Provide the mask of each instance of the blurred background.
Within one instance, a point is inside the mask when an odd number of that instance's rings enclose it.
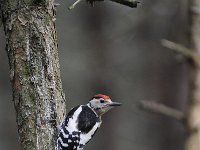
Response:
[[[186,101],[188,94],[188,68],[181,57],[161,45],[161,39],[166,39],[187,45],[189,32],[187,15],[188,11],[186,0],[140,0],[141,3],[137,9],[132,9],[109,1],[101,2],[96,2],[94,7],[90,7],[86,2],[82,2],[71,11],[66,10],[75,0],[60,0],[56,2],[61,4],[57,9],[57,30],[61,71],[63,86],[67,101],[67,110],[76,105],[87,103],[92,96],[97,93],[103,93],[109,95],[113,101],[117,101],[123,103],[122,107],[111,111],[103,117],[103,122],[102,126],[94,137],[85,148],[88,150],[120,150],[124,149],[129,150],[183,150],[186,133],[182,124],[179,122],[170,118],[142,110],[137,105],[140,100],[152,100],[160,102],[177,109],[185,111]],[[19,150],[20,148],[18,141],[17,129],[15,119],[15,112],[12,100],[12,93],[9,78],[9,68],[7,55],[5,49],[5,38],[2,26],[0,29],[0,150]]]

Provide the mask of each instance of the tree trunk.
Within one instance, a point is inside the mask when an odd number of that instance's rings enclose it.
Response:
[[[54,149],[55,141],[57,130],[57,126],[62,120],[65,113],[65,98],[62,89],[60,74],[60,68],[59,64],[57,43],[55,27],[55,12],[53,2],[53,0],[0,0],[0,5],[2,13],[2,18],[6,39],[6,50],[8,55],[10,67],[10,75],[13,92],[13,98],[16,114],[18,129],[22,150],[50,150]]]
[[[200,1],[198,0],[192,0],[188,3],[190,3],[189,7],[190,11],[191,25],[191,46],[195,54],[193,60],[194,63],[192,72],[191,91],[191,98],[189,104],[187,118],[187,122],[189,134],[188,136],[189,136],[186,142],[186,150],[200,150],[200,67],[199,69],[200,65]]]

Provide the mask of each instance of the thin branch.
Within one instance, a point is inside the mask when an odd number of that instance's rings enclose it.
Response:
[[[192,49],[187,48],[180,44],[174,43],[174,42],[163,39],[161,42],[163,46],[164,46],[176,52],[181,54],[186,58],[190,60],[192,60],[193,64],[198,68],[200,69],[200,56],[197,52],[190,50]]]
[[[161,40],[162,45],[165,47],[175,51],[176,52],[181,54],[187,58],[193,59],[194,57],[194,53],[189,49],[180,44],[175,43],[171,41],[163,39],[164,40]]]
[[[175,119],[179,121],[183,121],[184,119],[184,113],[176,109],[170,107],[163,104],[158,103],[154,101],[150,101],[142,100],[144,101],[140,101],[140,105],[143,109],[152,111],[153,112],[167,116]]]
[[[54,7],[56,7],[60,6],[60,3],[55,3],[54,1]]]
[[[133,8],[136,8],[138,5],[138,3],[141,3],[135,0],[109,0],[123,5]],[[76,0],[78,1],[74,1],[76,2],[74,3],[68,8],[69,10],[73,9],[76,5],[82,1],[83,0]],[[93,6],[94,2],[99,1],[105,1],[103,0],[85,0],[91,4],[91,6]]]
[[[136,8],[140,2],[139,1],[131,0],[111,0],[111,1],[122,4],[123,5],[133,8]]]
[[[79,0],[75,1],[68,9],[70,10],[73,9],[76,5],[82,1],[83,0]]]

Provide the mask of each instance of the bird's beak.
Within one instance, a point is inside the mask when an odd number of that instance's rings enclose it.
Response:
[[[121,106],[122,104],[117,102],[113,102],[108,105],[112,107],[118,106]]]

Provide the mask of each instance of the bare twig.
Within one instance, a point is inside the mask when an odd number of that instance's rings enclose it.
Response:
[[[111,1],[122,4],[123,5],[133,8],[136,8],[139,2],[135,0],[109,0]],[[82,1],[83,0],[78,0],[68,8],[69,10],[73,9],[76,5]],[[94,3],[94,2],[99,1],[105,1],[103,0],[85,0],[91,4],[92,7]]]
[[[123,5],[133,8],[136,8],[137,6],[140,2],[139,1],[131,0],[111,0],[111,1],[122,4]]]
[[[60,6],[60,3],[54,3],[54,7],[56,7]]]
[[[78,1],[74,1],[76,2],[74,3],[68,8],[69,10],[73,9],[76,5],[82,1],[83,0],[76,0]]]
[[[192,49],[187,48],[180,44],[174,43],[174,42],[163,39],[161,42],[163,46],[164,46],[170,49],[175,51],[176,52],[181,54],[186,58],[193,61],[190,62],[193,62],[193,66],[194,65],[198,68],[200,69],[200,56],[197,52],[190,50]]]
[[[183,121],[184,119],[184,113],[180,111],[170,107],[163,104],[158,103],[154,101],[150,101],[142,100],[144,101],[140,101],[140,105],[141,105],[143,109],[152,111],[153,112],[161,114],[175,119],[179,121]]]
[[[164,39],[162,40],[161,41],[162,45],[165,46],[165,47],[175,51],[176,52],[177,52],[188,58],[193,59],[194,58],[194,54],[191,50],[187,48],[182,45],[175,43],[171,41],[169,41],[165,39]]]

